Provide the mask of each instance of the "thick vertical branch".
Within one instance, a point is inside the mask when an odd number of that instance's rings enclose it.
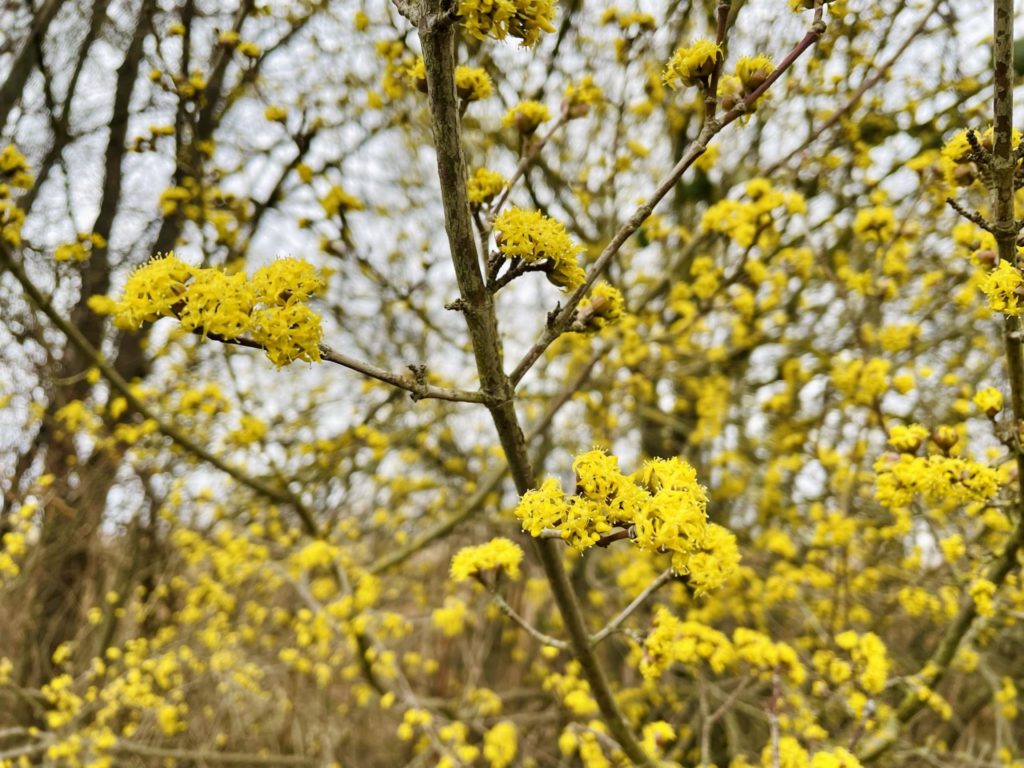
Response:
[[[518,492],[524,493],[536,484],[526,444],[515,410],[513,387],[505,373],[492,296],[486,289],[474,238],[466,184],[467,173],[460,133],[459,113],[454,84],[454,52],[455,30],[450,19],[441,14],[437,4],[421,16],[418,26],[425,65],[429,100],[446,228],[465,316],[483,392],[497,399],[496,403],[488,406]],[[580,607],[564,569],[556,545],[548,540],[538,540],[536,547],[569,636],[571,645],[612,735],[635,765],[650,765],[649,761],[618,706],[604,672],[592,650]]]

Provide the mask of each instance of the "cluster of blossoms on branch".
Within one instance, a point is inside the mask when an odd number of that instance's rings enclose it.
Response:
[[[11,188],[20,189],[28,189],[33,185],[34,180],[26,159],[12,143],[0,150],[0,239],[14,247],[21,246],[21,228],[25,218],[25,212],[16,205],[11,196]]]
[[[573,464],[577,479],[575,494],[566,495],[557,479],[549,478],[537,489],[524,494],[514,512],[525,530],[535,537],[554,529],[573,549],[580,550],[613,540],[615,527],[626,531],[637,547],[653,552],[670,554],[672,568],[686,579],[696,593],[703,593],[722,585],[739,564],[740,557],[734,535],[723,527],[708,521],[706,490],[697,482],[695,469],[680,458],[656,459],[646,462],[641,470],[630,475],[621,473],[616,457],[598,450],[578,454]]]
[[[971,459],[948,454],[960,438],[956,431],[948,427],[941,427],[933,433],[919,424],[896,426],[890,432],[890,444],[898,453],[885,453],[875,462],[876,480],[876,500],[889,509],[908,506],[917,495],[932,504],[951,502],[963,504],[986,502],[997,494],[1001,484],[998,471]],[[1001,405],[1001,395],[995,390],[982,390],[977,397],[986,412]],[[916,454],[929,438],[937,451],[923,456]],[[1000,395],[997,400],[990,392]]]
[[[461,0],[456,11],[464,27],[469,34],[479,39],[491,38],[497,40],[510,36],[521,40],[523,46],[529,47],[535,44],[542,32],[550,33],[555,31],[552,23],[554,16],[554,0]]]
[[[90,308],[99,313],[112,315],[120,328],[134,329],[163,317],[177,318],[184,329],[204,336],[215,335],[231,341],[248,337],[264,348],[269,359],[279,367],[297,360],[320,361],[321,317],[305,303],[325,286],[323,280],[311,264],[294,258],[280,259],[257,271],[250,282],[242,272],[229,274],[219,269],[192,267],[170,253],[153,259],[130,275],[120,301],[104,296],[94,296],[89,299]]]
[[[549,282],[569,292],[583,283],[585,275],[576,258],[582,249],[572,239],[562,224],[536,211],[529,211],[513,207],[502,212],[494,221],[495,241],[501,255],[508,260],[517,259],[528,265],[544,266]]]

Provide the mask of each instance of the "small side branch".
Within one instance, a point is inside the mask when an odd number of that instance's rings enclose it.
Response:
[[[619,626],[663,586],[673,578],[674,572],[670,567],[664,571],[655,579],[624,609],[603,628],[592,636],[590,645],[595,646],[617,630]]]
[[[497,592],[492,592],[492,600],[504,614],[540,643],[562,650],[570,648],[565,641],[557,639],[539,631],[513,609],[509,603]]]

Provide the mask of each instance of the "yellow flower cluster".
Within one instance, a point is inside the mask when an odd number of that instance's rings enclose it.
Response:
[[[32,520],[37,510],[37,503],[29,502],[22,505],[17,514],[8,515],[8,529],[0,538],[0,590],[4,587],[6,582],[13,579],[21,573],[21,565],[28,551],[29,538],[32,531]],[[0,672],[0,685],[3,684],[3,674]]]
[[[578,306],[577,318],[583,329],[588,332],[596,332],[610,324],[615,323],[624,313],[624,299],[620,291],[606,282],[597,283],[588,296],[583,299]]]
[[[120,302],[104,296],[91,297],[88,304],[95,312],[113,315],[117,326],[132,329],[162,317],[176,317],[185,329],[203,335],[214,334],[236,340],[247,333],[264,348],[269,359],[280,367],[296,360],[319,361],[322,330],[319,316],[305,304],[324,285],[313,266],[303,261],[291,258],[281,259],[257,271],[250,283],[242,272],[229,275],[217,269],[192,267],[170,254],[153,259],[129,276]]]
[[[76,242],[61,244],[54,250],[54,259],[59,262],[66,261],[72,261],[83,262],[88,260],[96,249],[106,248],[106,239],[96,233],[78,232]]]
[[[735,72],[745,94],[750,94],[763,84],[773,70],[773,63],[768,56],[759,54],[755,56],[741,57],[737,62]]]
[[[708,208],[702,218],[701,225],[706,231],[723,233],[741,247],[746,248],[754,244],[771,247],[778,243],[779,233],[776,222],[782,215],[803,213],[806,209],[805,199],[799,193],[776,190],[767,179],[757,178],[748,182],[744,190],[747,200],[722,200]]]
[[[488,98],[493,92],[493,83],[484,69],[476,67],[457,66],[454,75],[456,90],[459,97],[468,103]]]
[[[1017,315],[1024,314],[1024,305],[1020,291],[1024,281],[1018,269],[1006,261],[1000,261],[998,265],[981,279],[979,286],[981,291],[988,297],[990,309],[1009,315]]]
[[[528,136],[533,134],[540,125],[550,120],[551,116],[547,106],[540,102],[532,100],[525,100],[510,108],[502,119],[502,125],[507,128],[514,127],[521,135]]]
[[[958,503],[984,502],[994,496],[1000,487],[996,470],[971,460],[940,455],[916,456],[904,453],[898,455],[889,453],[882,456],[876,461],[874,468],[877,474],[875,498],[886,508],[895,509],[905,507],[911,503],[915,495],[920,495],[929,503],[953,502]]]
[[[883,205],[858,210],[853,226],[853,232],[866,241],[886,242],[891,240],[896,231],[895,213],[891,207]]]
[[[838,747],[832,750],[816,752],[812,757],[801,745],[797,739],[791,736],[784,736],[779,739],[778,748],[778,763],[775,763],[772,744],[767,744],[762,751],[761,764],[765,766],[776,764],[783,768],[861,768],[862,764],[851,752],[844,748]],[[794,0],[794,10],[802,0]]]
[[[467,190],[470,203],[476,205],[481,205],[489,203],[503,191],[507,184],[507,179],[499,173],[485,168],[477,168],[470,177],[467,183]]]
[[[861,634],[851,631],[845,631],[836,636],[836,644],[842,649],[849,652],[857,678],[857,682],[867,694],[881,694],[887,680],[890,663],[885,645],[879,637],[871,632]]]
[[[542,32],[550,33],[556,31],[552,23],[554,16],[554,0],[460,0],[457,11],[464,27],[469,34],[479,39],[491,38],[497,40],[510,36],[521,40],[523,46],[529,47],[534,45]]]
[[[513,579],[518,579],[520,575],[520,565],[523,555],[522,549],[508,538],[497,537],[484,544],[462,548],[451,560],[450,575],[455,582],[465,581],[484,571],[501,568]]]
[[[592,106],[600,103],[604,97],[601,88],[595,84],[591,75],[585,75],[576,83],[570,83],[566,88],[564,96],[563,109],[569,117],[580,117],[586,115]]]
[[[994,417],[1002,408],[1004,402],[1002,393],[996,388],[989,387],[979,390],[972,399],[972,402],[983,412],[990,417]]]
[[[942,148],[939,159],[939,168],[947,185],[951,187],[967,187],[980,179],[987,184],[990,179],[985,168],[981,168],[970,159],[972,147],[968,138],[969,130],[963,130],[952,137]],[[980,146],[984,149],[991,149],[993,143],[994,129],[990,127],[983,132],[974,131]],[[1020,142],[1023,134],[1015,128],[1012,132],[1012,145],[1017,146]]]
[[[699,39],[689,46],[678,48],[669,61],[662,75],[662,79],[665,85],[674,90],[678,87],[679,80],[684,86],[705,85],[722,55],[721,48],[711,40]]]
[[[29,189],[35,183],[26,160],[13,144],[9,144],[0,151],[0,237],[13,247],[19,247],[21,243],[21,228],[24,222],[25,215],[23,210],[15,204],[11,197],[11,187],[22,189]]]
[[[855,404],[870,406],[887,391],[889,384],[889,372],[891,368],[891,361],[880,358],[872,358],[868,360],[838,361],[833,364],[831,379],[837,390]]]
[[[727,635],[700,622],[680,620],[665,608],[660,608],[655,616],[652,630],[643,643],[644,653],[640,666],[641,673],[649,680],[658,677],[676,662],[692,668],[705,665],[715,674],[734,671],[745,665],[749,669],[760,674],[769,674],[776,670],[782,671],[790,682],[799,686],[806,678],[806,671],[794,649],[786,643],[776,643],[762,633],[744,627],[737,628],[731,640]]]
[[[930,433],[928,429],[919,424],[893,426],[889,433],[889,444],[896,450],[902,453],[914,453],[925,440],[929,437]]]
[[[517,258],[528,264],[546,264],[548,281],[566,290],[573,290],[584,282],[585,274],[576,259],[581,249],[572,239],[562,224],[536,211],[528,211],[517,208],[509,208],[501,213],[494,221],[495,241],[499,250],[504,257],[510,259]]]
[[[485,733],[483,747],[483,758],[489,762],[490,768],[506,768],[513,763],[517,754],[518,744],[518,734],[516,726],[510,721],[505,720],[497,723]]]
[[[362,202],[344,190],[341,186],[334,185],[321,200],[321,205],[327,215],[331,217],[351,211],[358,211],[364,208]]]
[[[671,553],[672,568],[679,574],[687,576],[689,585],[699,594],[720,586],[737,567],[740,558],[734,537],[727,529],[707,521],[705,489],[697,483],[694,467],[679,459],[657,459],[647,462],[640,471],[628,476],[619,471],[617,458],[595,449],[578,455],[573,464],[577,479],[575,494],[567,497],[557,479],[549,478],[537,489],[523,495],[515,511],[525,530],[535,537],[547,529],[555,529],[572,548],[582,550],[593,546],[617,527],[630,530],[632,539],[640,548],[657,553]]]

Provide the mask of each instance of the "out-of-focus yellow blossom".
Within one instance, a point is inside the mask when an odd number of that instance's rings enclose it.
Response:
[[[54,252],[54,260],[59,262],[64,261],[74,261],[83,262],[88,260],[93,254],[95,250],[105,248],[107,244],[105,238],[96,233],[78,233],[76,242],[58,245]]]
[[[930,432],[920,424],[911,424],[909,425],[897,425],[892,427],[889,432],[889,443],[893,448],[902,453],[914,453],[929,436]]]
[[[870,406],[887,391],[889,384],[889,372],[892,365],[890,361],[880,358],[872,358],[868,360],[855,360],[851,361],[839,360],[833,364],[831,378],[837,390],[856,404]]]
[[[971,401],[978,407],[978,409],[990,417],[994,416],[1002,409],[1004,401],[1002,393],[997,388],[988,387],[977,391]]]
[[[604,99],[602,89],[595,84],[591,75],[585,75],[576,83],[570,83],[566,88],[564,96],[563,108],[569,117],[580,117],[585,115],[590,111],[591,107],[600,103]]]
[[[481,68],[465,66],[458,66],[455,70],[455,83],[458,96],[466,102],[478,101],[489,97],[493,91],[493,84],[486,71]]]
[[[514,127],[521,134],[525,136],[532,135],[541,124],[550,120],[551,116],[549,110],[543,103],[532,100],[527,100],[521,102],[509,109],[502,120],[502,125],[506,127]]]
[[[796,738],[791,736],[782,736],[778,741],[778,762],[775,761],[773,747],[769,742],[762,751],[761,760],[762,768],[809,768],[810,760],[808,752],[804,749]]]
[[[333,216],[351,211],[356,211],[363,210],[364,207],[361,201],[345,191],[342,187],[335,185],[328,192],[321,200],[321,204],[325,212],[329,216]]]
[[[1000,689],[996,692],[995,697],[996,702],[1001,705],[1000,712],[1005,719],[1009,720],[1013,720],[1019,715],[1019,699],[1017,689],[1013,679],[1005,675],[1001,680]]]
[[[470,204],[481,205],[489,203],[501,194],[507,185],[507,179],[499,173],[485,168],[476,168],[467,182],[467,190]]]
[[[906,507],[918,493],[928,503],[942,503],[951,501],[961,504],[986,501],[996,494],[999,487],[998,476],[995,470],[971,460],[937,455],[917,456],[902,454],[885,454],[876,461],[874,467],[876,474],[876,499],[884,506],[890,509]]]
[[[739,246],[746,248],[756,243],[764,247],[771,247],[779,241],[779,229],[776,222],[786,214],[799,214],[805,211],[806,203],[802,195],[794,192],[785,192],[774,188],[767,179],[753,179],[747,183],[744,192],[746,200],[725,199],[713,204],[703,215],[700,226],[707,231],[725,234]]]
[[[443,607],[434,610],[431,618],[433,625],[440,630],[446,637],[453,637],[461,634],[465,627],[467,617],[470,615],[464,602],[455,597],[447,597]]]
[[[508,538],[496,537],[487,543],[463,548],[452,558],[450,572],[452,579],[456,582],[466,581],[481,572],[497,568],[503,569],[511,579],[518,579],[520,575],[520,565],[523,555],[522,549]]]
[[[516,727],[512,722],[506,720],[498,723],[491,728],[484,734],[483,757],[489,762],[490,768],[506,768],[513,763],[517,754],[518,745],[517,741],[518,735]]]
[[[878,206],[858,211],[853,226],[853,232],[864,240],[870,241],[887,242],[891,240],[896,230],[894,210],[887,206]]]
[[[851,631],[846,631],[836,636],[836,645],[849,652],[854,663],[858,683],[864,691],[870,694],[878,694],[884,689],[890,664],[885,645],[878,636],[870,632],[861,634]]]
[[[838,747],[833,750],[820,752],[815,753],[810,762],[810,768],[861,768],[862,765],[856,757],[847,750],[841,747]]]
[[[978,579],[972,583],[969,589],[969,593],[975,604],[978,615],[988,618],[992,617],[995,613],[994,606],[994,597],[997,591],[997,586],[992,582],[986,579]]]
[[[268,105],[264,111],[264,115],[265,119],[271,122],[278,122],[283,123],[287,120],[288,114],[287,108],[277,105]]]

